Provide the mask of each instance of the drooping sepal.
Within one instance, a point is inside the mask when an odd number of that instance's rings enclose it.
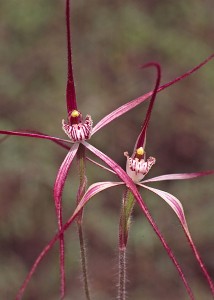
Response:
[[[77,124],[69,124],[64,121],[66,120],[62,120],[62,128],[71,140],[73,142],[80,142],[85,140],[90,139],[92,131],[93,122],[91,116],[89,115],[87,115],[84,122],[81,121]]]

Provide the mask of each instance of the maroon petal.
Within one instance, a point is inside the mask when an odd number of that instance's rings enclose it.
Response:
[[[150,91],[150,92],[131,101],[125,104],[112,112],[106,116],[102,119],[94,126],[92,134],[99,130],[106,125],[119,117],[135,107],[140,104],[146,100],[151,96],[152,96],[153,91]],[[167,83],[159,87],[157,92],[159,92],[179,81],[187,77],[199,69],[211,60],[214,56],[214,54],[212,54],[201,63],[192,69],[188,71],[182,75]]]
[[[75,143],[68,153],[65,158],[58,172],[55,183],[54,188],[54,196],[56,211],[58,223],[58,230],[61,231],[62,229],[63,224],[62,217],[62,194],[64,186],[70,167],[79,147],[79,143]],[[64,296],[65,290],[65,276],[64,255],[64,234],[60,235],[60,267],[61,289],[61,298],[65,297]]]
[[[194,297],[191,289],[178,262],[177,261],[172,251],[166,242],[149,212],[147,207],[141,197],[136,186],[130,178],[122,168],[115,162],[105,154],[100,151],[91,145],[84,141],[83,143],[86,148],[88,149],[106,163],[109,167],[113,169],[126,185],[132,192],[140,207],[155,232],[160,240],[168,255],[174,264],[184,284],[188,294],[189,294],[190,299],[194,299]]]
[[[145,148],[146,136],[146,134],[149,122],[151,115],[152,110],[154,105],[154,101],[155,101],[158,89],[160,84],[161,76],[161,68],[159,64],[155,62],[152,62],[142,66],[143,68],[152,66],[156,68],[157,74],[155,86],[149,105],[144,123],[143,123],[141,132],[138,137],[134,149],[134,153],[135,151],[135,150],[141,147]]]
[[[65,11],[66,17],[66,22],[67,42],[67,69],[67,85],[66,92],[67,110],[69,114],[72,110],[77,110],[76,96],[74,82],[73,74],[72,61],[72,53],[71,42],[70,23],[70,1],[68,0],[66,0],[66,13]]]

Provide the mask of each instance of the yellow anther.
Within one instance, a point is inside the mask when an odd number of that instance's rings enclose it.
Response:
[[[141,147],[136,150],[136,154],[142,156],[145,152],[143,148],[144,147]]]
[[[80,113],[76,110],[74,110],[72,111],[70,116],[74,118],[79,117]]]

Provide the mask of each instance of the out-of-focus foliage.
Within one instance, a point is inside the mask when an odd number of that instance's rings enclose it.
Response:
[[[147,0],[72,0],[73,59],[79,108],[83,114],[90,113],[95,123],[107,113],[124,103],[152,89],[155,79],[154,70],[140,70],[138,66],[149,61],[158,61],[163,67],[162,83],[168,81],[190,69],[214,51],[213,30],[214,1],[210,0],[167,1]],[[66,117],[65,98],[66,70],[66,53],[64,11],[64,1],[40,0],[5,0],[0,2],[0,129],[32,129],[63,137],[60,120]],[[55,233],[57,228],[52,191],[57,170],[67,151],[48,141],[17,137],[11,137],[0,145],[0,299],[12,299],[38,253]],[[213,117],[214,113],[213,98],[214,66],[211,62],[196,74],[162,92],[158,95],[148,134],[146,153],[157,158],[157,164],[149,175],[213,169]],[[164,299],[169,300],[187,299],[182,283],[157,238],[136,206],[128,251],[128,298],[136,300]],[[113,189],[97,196],[88,205],[85,211],[85,229],[88,246],[89,270],[94,299],[115,299],[117,275],[117,251],[118,219],[122,189]],[[214,276],[213,208],[213,176],[186,182],[165,182],[157,186],[176,195],[184,205],[191,232],[210,273]],[[161,200],[150,193],[144,192],[143,196],[153,215],[181,263],[198,299],[210,299],[208,288],[188,246],[175,215]],[[131,152],[147,107],[146,102],[102,130],[90,141],[125,167],[124,150]],[[24,299],[37,300],[58,299],[59,289],[58,250],[56,246],[45,259],[35,274]],[[84,299],[81,286],[77,237],[74,225],[66,235],[66,257],[68,292],[68,299]],[[66,186],[64,194],[65,220],[74,208],[77,182],[73,179],[77,172],[73,167],[69,182]],[[90,181],[115,179],[114,177],[89,165],[88,174]]]

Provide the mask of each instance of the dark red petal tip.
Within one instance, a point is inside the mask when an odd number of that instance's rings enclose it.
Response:
[[[67,58],[68,62],[67,69],[68,67],[67,74],[67,81],[66,94],[67,110],[69,114],[72,110],[77,110],[76,96],[75,89],[73,73],[72,60],[71,38],[70,25],[70,0],[66,0],[66,13],[65,11],[66,19],[66,23],[67,43]]]
[[[150,102],[147,112],[146,117],[142,126],[142,129],[137,141],[136,146],[137,149],[141,147],[144,147],[146,135],[146,133],[151,115],[152,110],[154,105],[154,101],[155,101],[158,90],[160,85],[161,75],[161,67],[159,63],[155,62],[150,62],[146,64],[141,66],[143,68],[151,67],[155,67],[157,72],[157,74],[155,86]]]

